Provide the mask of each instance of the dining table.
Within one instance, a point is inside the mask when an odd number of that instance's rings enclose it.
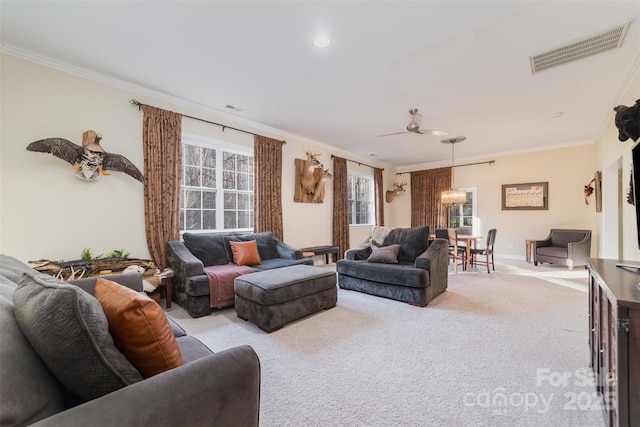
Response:
[[[465,244],[466,248],[466,270],[469,271],[471,266],[471,252],[472,246],[475,250],[478,240],[484,236],[478,235],[471,235],[457,234],[457,241]],[[456,249],[457,251],[457,244]]]

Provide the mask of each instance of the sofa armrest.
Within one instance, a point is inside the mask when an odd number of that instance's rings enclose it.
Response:
[[[274,240],[276,244],[276,249],[280,258],[287,259],[293,259],[295,260],[303,258],[303,253],[301,250],[294,247],[274,237]]]
[[[448,285],[448,273],[449,253],[448,249],[449,241],[446,239],[434,239],[429,245],[426,251],[425,251],[415,259],[415,267],[424,269],[429,271],[429,278],[430,284],[433,288],[434,295],[436,295],[445,290]]]
[[[574,264],[580,265],[585,264],[590,255],[591,245],[591,237],[592,236],[588,235],[580,241],[574,242],[569,242],[567,246],[568,254],[568,258],[572,260]]]
[[[370,256],[372,252],[371,243],[371,236],[369,238],[356,247],[347,250],[344,255],[345,259],[352,260],[366,260]]]
[[[249,346],[239,346],[210,355],[165,372],[52,416],[32,425],[37,426],[106,425],[126,427],[143,426],[211,425],[258,426],[260,398],[260,365],[257,353]]]
[[[117,274],[101,276],[99,277],[113,281],[138,292],[143,292],[143,283],[142,276],[138,273],[129,273],[125,274]],[[93,296],[95,292],[95,287],[98,277],[88,277],[88,278],[69,280],[68,283],[77,285]]]
[[[166,249],[167,265],[174,270],[174,275],[181,281],[186,281],[187,278],[193,276],[204,275],[204,266],[201,260],[190,252],[182,241],[169,241],[166,245]]]

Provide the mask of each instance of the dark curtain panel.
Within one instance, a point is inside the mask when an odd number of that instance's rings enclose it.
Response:
[[[448,207],[441,203],[441,192],[449,189],[451,185],[451,167],[411,172],[411,226],[414,227],[428,225],[431,232],[438,228],[448,228]]]
[[[282,186],[282,146],[283,142],[260,135],[254,135],[254,232],[271,231],[276,238],[283,240],[283,226],[281,190]]]
[[[167,242],[171,240],[179,240],[180,223],[179,219],[182,158],[181,129],[181,114],[148,106],[142,104],[141,109],[144,113],[143,124],[144,170],[144,198],[145,226],[147,243],[151,258],[156,265],[163,270],[166,266],[166,258],[165,247]]]
[[[333,156],[333,175],[334,195],[333,206],[334,210],[333,223],[333,245],[339,247],[339,251],[337,259],[343,259],[345,250],[349,249],[349,215],[347,173],[347,163],[346,159]]]
[[[383,169],[374,168],[374,189],[376,208],[376,225],[380,226],[384,226],[384,199],[383,176]]]

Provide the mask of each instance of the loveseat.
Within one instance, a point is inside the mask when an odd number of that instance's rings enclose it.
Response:
[[[357,247],[346,251],[345,258],[336,263],[339,288],[353,290],[406,302],[413,305],[425,306],[435,297],[446,290],[448,283],[448,241],[444,239],[429,240],[429,227],[398,228],[382,227],[373,227],[371,237]]]
[[[130,426],[211,425],[258,426],[260,386],[260,365],[257,355],[250,346],[241,346],[214,353],[197,339],[186,335],[180,326],[167,316],[169,330],[179,347],[182,365],[149,377],[143,376],[116,347],[109,328],[110,324],[93,294],[98,284],[94,277],[73,282],[63,282],[34,270],[29,266],[10,256],[0,254],[0,426],[30,425],[45,426]],[[142,290],[142,280],[139,274],[104,276],[115,286],[135,295]],[[146,303],[145,296],[140,295],[141,302]]]
[[[571,270],[578,265],[586,265],[590,255],[591,245],[591,230],[577,229],[551,229],[548,237],[543,240],[534,240],[532,243],[532,249],[534,265],[545,262],[556,264],[565,265]]]
[[[233,306],[235,297],[233,286],[234,278],[243,274],[302,264],[313,265],[313,257],[304,257],[302,251],[289,245],[274,237],[271,232],[249,234],[229,233],[184,233],[182,241],[168,241],[166,248],[168,266],[174,270],[174,280],[173,299],[187,310],[192,317],[200,317],[210,314],[214,309]],[[236,265],[230,242],[252,242],[256,242],[260,262],[244,265]]]

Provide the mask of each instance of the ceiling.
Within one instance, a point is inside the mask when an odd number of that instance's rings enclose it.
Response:
[[[640,68],[640,1],[628,1],[300,1],[4,1],[0,1],[2,52],[42,59],[143,87],[202,107],[203,111],[219,110],[243,124],[256,122],[300,137],[304,141],[317,142],[341,148],[377,163],[404,169],[419,164],[451,160],[451,147],[440,143],[442,136],[407,134],[384,137],[378,135],[404,131],[410,119],[409,108],[418,108],[422,115],[422,127],[448,131],[448,137],[464,135],[467,141],[456,145],[456,160],[597,141],[613,114],[613,109]],[[626,23],[631,22],[622,47],[532,74],[529,57]],[[332,43],[327,49],[317,49],[312,41],[318,33],[327,33]],[[232,105],[243,111],[230,111],[225,105]]]

